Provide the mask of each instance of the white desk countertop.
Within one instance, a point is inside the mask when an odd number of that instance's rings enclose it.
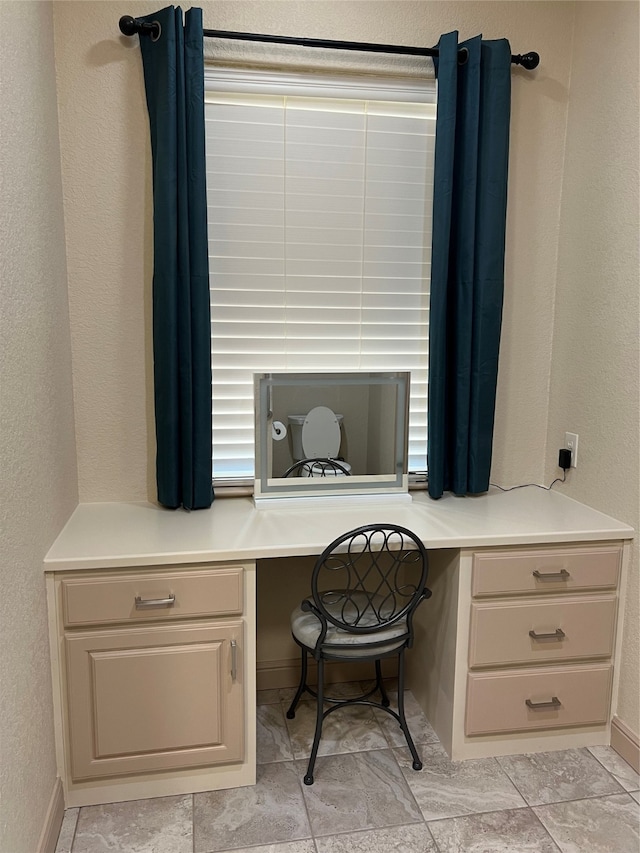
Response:
[[[387,522],[405,526],[419,535],[428,548],[466,548],[622,539],[633,538],[633,528],[557,492],[530,487],[507,492],[494,489],[479,497],[456,497],[448,493],[436,502],[422,492],[413,492],[411,501],[368,501],[364,498],[343,498],[338,505],[314,504],[314,499],[292,499],[290,507],[255,508],[252,498],[218,498],[210,509],[191,512],[167,510],[149,503],[87,503],[79,505],[45,557],[45,571],[160,565],[319,554],[334,538],[361,524]]]

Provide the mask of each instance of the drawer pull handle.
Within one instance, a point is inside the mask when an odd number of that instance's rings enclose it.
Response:
[[[566,569],[562,569],[557,572],[553,572],[543,573],[538,570],[534,570],[532,573],[535,578],[541,580],[566,580],[570,577],[570,573]]]
[[[172,607],[175,603],[175,595],[173,594],[166,598],[150,599],[143,599],[139,596],[135,596],[135,605],[136,609],[142,609],[166,607]]]
[[[566,635],[564,631],[560,628],[557,628],[554,632],[544,633],[538,633],[534,630],[529,630],[529,635],[532,639],[537,640],[552,639],[561,640],[565,639]]]
[[[230,640],[231,652],[231,678],[234,683],[237,677],[237,643],[235,639]]]
[[[561,701],[554,695],[551,700],[546,702],[540,702],[534,703],[529,699],[525,700],[525,703],[528,708],[535,710],[543,709],[558,708],[562,706]]]

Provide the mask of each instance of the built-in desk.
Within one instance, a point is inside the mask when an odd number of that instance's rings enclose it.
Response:
[[[415,648],[408,654],[408,684],[454,759],[608,743],[611,717],[615,713],[625,574],[632,528],[555,492],[529,488],[471,498],[444,497],[437,502],[417,492],[412,499],[294,499],[286,506],[256,509],[251,498],[218,499],[210,509],[187,513],[141,503],[80,504],[46,556],[58,765],[69,806],[253,784],[255,779],[256,607],[256,567],[263,559],[318,555],[333,538],[350,529],[370,522],[390,522],[415,530],[430,551],[429,585],[434,596],[417,611]]]

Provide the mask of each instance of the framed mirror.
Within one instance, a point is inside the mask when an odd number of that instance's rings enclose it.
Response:
[[[408,493],[407,457],[410,372],[353,372],[315,373],[266,373],[254,375],[256,477],[254,495],[256,503],[269,498]]]

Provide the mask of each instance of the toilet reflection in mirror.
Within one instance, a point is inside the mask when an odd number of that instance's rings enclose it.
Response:
[[[406,372],[354,372],[350,373],[267,373],[254,375],[256,427],[256,498],[348,494],[390,494],[407,492],[407,440],[410,373]]]

